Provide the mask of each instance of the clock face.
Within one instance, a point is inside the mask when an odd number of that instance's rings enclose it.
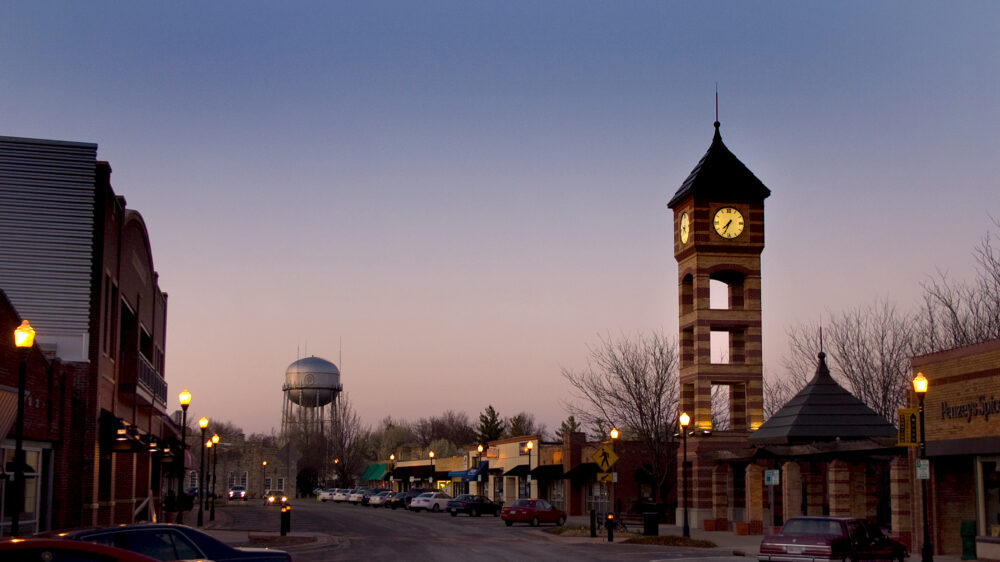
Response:
[[[732,207],[723,207],[716,212],[714,218],[714,227],[716,232],[722,237],[728,239],[733,239],[740,235],[744,229],[744,218],[740,211]]]
[[[680,219],[680,240],[682,244],[686,244],[689,238],[690,230],[690,221],[689,216],[687,212],[682,212]]]

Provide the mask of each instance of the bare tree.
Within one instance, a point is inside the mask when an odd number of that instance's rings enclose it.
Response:
[[[416,438],[414,433],[406,421],[393,419],[391,416],[386,416],[379,424],[379,429],[373,432],[371,436],[371,441],[374,452],[376,458],[383,459],[388,458],[390,454],[397,453],[404,446],[416,442]]]
[[[622,337],[616,341],[604,336],[597,347],[588,347],[590,353],[587,368],[579,372],[563,369],[561,373],[575,391],[574,402],[565,403],[566,409],[584,423],[599,427],[616,426],[643,443],[649,453],[650,474],[657,488],[663,488],[672,472],[674,464],[672,440],[675,432],[678,409],[677,349],[674,341],[657,332],[648,336]]]
[[[476,442],[476,432],[473,428],[466,413],[449,410],[440,415],[422,418],[415,423],[412,429],[417,441],[422,447],[427,448],[431,442],[442,439],[450,441],[457,446],[467,445]]]
[[[340,393],[333,407],[330,422],[330,452],[336,461],[334,465],[334,469],[339,478],[340,482],[347,483],[351,482],[354,476],[360,473],[367,460],[373,457],[370,448],[370,439],[371,431],[366,427],[362,425],[359,417],[352,407],[347,393]]]

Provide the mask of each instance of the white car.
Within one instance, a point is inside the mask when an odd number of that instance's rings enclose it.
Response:
[[[318,501],[324,502],[333,500],[333,497],[336,490],[332,488],[325,489],[321,489],[316,493],[316,497]]]
[[[359,488],[351,491],[347,501],[353,504],[360,504],[361,500],[367,490],[363,488]]]
[[[385,505],[385,502],[388,497],[395,493],[391,491],[383,491],[373,495],[369,497],[368,505],[372,507],[380,507]]]
[[[332,499],[336,503],[344,502],[348,501],[348,498],[351,491],[350,489],[342,488],[338,488],[334,493]]]
[[[447,493],[438,491],[439,492],[428,492],[421,494],[413,499],[409,506],[410,510],[415,511],[426,510],[436,512],[444,511],[447,507],[447,503],[452,499]]]

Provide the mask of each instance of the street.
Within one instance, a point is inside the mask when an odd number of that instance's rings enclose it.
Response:
[[[463,515],[452,517],[446,513],[413,512],[298,499],[292,505],[291,532],[320,534],[318,541],[286,548],[296,562],[355,560],[611,560],[697,559],[704,562],[715,560],[748,560],[740,557],[728,556],[719,549],[685,549],[643,545],[609,544],[602,537],[560,537],[526,525],[505,526],[498,517],[486,516],[474,518]],[[250,505],[231,505],[220,508],[218,531],[278,532],[280,511],[250,501]],[[227,542],[236,542],[232,534]]]

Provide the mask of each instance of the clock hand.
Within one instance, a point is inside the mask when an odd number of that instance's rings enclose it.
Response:
[[[725,225],[723,229],[723,231],[728,231],[729,226],[732,224],[732,220],[730,219]]]

